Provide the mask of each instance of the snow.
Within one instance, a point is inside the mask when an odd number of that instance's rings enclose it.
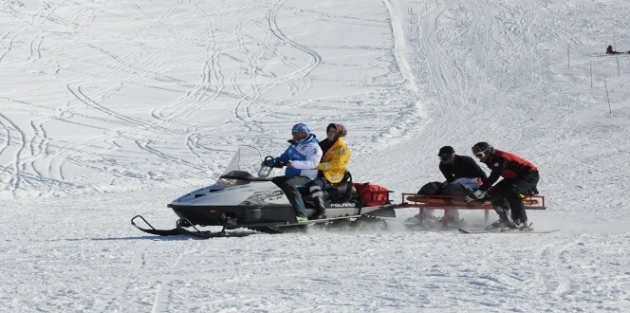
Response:
[[[630,182],[630,55],[606,56],[603,51],[611,43],[619,51],[630,51],[630,6],[623,0],[553,2],[544,0],[486,1],[349,0],[169,1],[57,1],[9,0],[0,5],[0,248],[0,312],[627,312],[630,308],[630,239],[627,188]],[[313,232],[199,240],[181,237],[162,238],[142,233],[130,225],[130,218],[140,213],[158,227],[171,228],[177,216],[165,205],[182,194],[215,181],[240,143],[259,147],[264,155],[276,155],[285,149],[291,125],[305,121],[322,138],[328,122],[344,122],[353,153],[350,168],[356,181],[369,181],[390,187],[398,200],[401,192],[414,192],[427,181],[441,180],[436,153],[441,146],[450,145],[466,156],[475,142],[486,141],[501,149],[517,153],[540,166],[540,190],[547,198],[548,210],[528,213],[537,230],[560,229],[552,234],[461,235],[453,231],[407,231],[395,228],[384,232]],[[465,220],[482,220],[480,212],[461,212]],[[413,215],[415,210],[400,210],[398,220]]]

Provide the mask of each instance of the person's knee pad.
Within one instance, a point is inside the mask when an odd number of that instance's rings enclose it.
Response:
[[[318,198],[323,196],[323,193],[320,186],[316,185],[314,185],[309,188],[310,195],[311,194],[313,198]]]

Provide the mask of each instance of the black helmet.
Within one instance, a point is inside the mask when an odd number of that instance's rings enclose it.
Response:
[[[438,155],[439,156],[441,161],[448,162],[452,157],[455,153],[454,148],[450,146],[444,146],[439,150]]]
[[[494,147],[489,144],[490,143],[484,142],[478,142],[472,147],[472,151],[474,155],[480,158],[483,158],[489,155],[494,153],[495,151]]]
[[[449,146],[445,146],[439,149],[438,156],[444,154],[454,154],[455,152],[453,147]]]

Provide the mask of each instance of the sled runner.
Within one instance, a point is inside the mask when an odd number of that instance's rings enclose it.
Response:
[[[490,212],[494,210],[490,202],[486,199],[482,201],[465,202],[463,196],[441,195],[432,195],[428,196],[411,193],[402,193],[402,203],[397,207],[402,208],[419,208],[420,224],[425,214],[425,210],[444,210],[444,216],[442,222],[444,227],[448,227],[448,217],[449,210],[455,209],[462,210],[484,210],[484,220],[487,225]],[[531,196],[525,196],[523,199],[524,208],[527,210],[546,210],[544,196],[536,195]]]
[[[460,228],[458,229],[459,233],[466,234],[482,234],[486,233],[505,234],[546,234],[556,232],[560,230],[558,229],[544,230],[540,231],[533,228],[531,222],[526,228],[522,230],[506,228],[488,229],[478,229]]]

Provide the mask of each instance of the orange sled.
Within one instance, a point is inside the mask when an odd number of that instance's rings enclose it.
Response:
[[[450,209],[467,210],[484,210],[484,217],[486,225],[489,219],[489,213],[494,210],[490,202],[486,200],[466,203],[463,196],[435,195],[427,196],[410,193],[402,193],[402,203],[396,207],[401,208],[419,208],[419,216],[423,218],[425,209],[436,210],[444,210],[443,227],[448,226],[448,214]],[[536,195],[532,196],[524,196],[523,203],[526,210],[546,210],[544,196]]]

